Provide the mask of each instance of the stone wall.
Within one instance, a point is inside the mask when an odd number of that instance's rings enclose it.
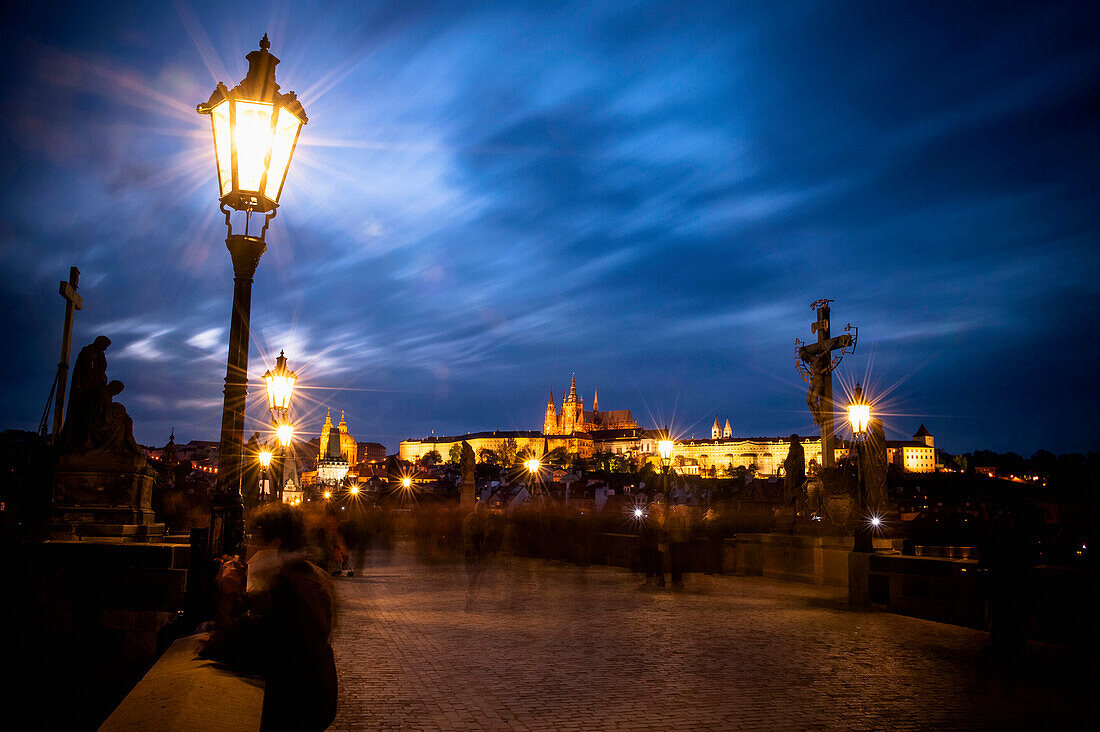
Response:
[[[15,709],[26,710],[37,728],[94,728],[104,719],[155,660],[166,639],[166,628],[178,618],[184,604],[191,547],[179,544],[111,543],[86,541],[53,541],[6,544],[0,579],[12,602],[5,602],[6,668],[15,671],[13,684],[7,687]]]

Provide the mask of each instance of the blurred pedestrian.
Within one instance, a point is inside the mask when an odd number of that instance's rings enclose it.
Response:
[[[323,570],[306,559],[304,521],[300,510],[280,502],[263,504],[253,519],[252,536],[258,559],[249,574],[250,591],[244,597],[245,612],[225,627],[218,628],[202,650],[201,655],[259,673],[266,679],[261,724],[261,730],[324,730],[334,720],[336,711],[337,677],[330,639],[335,620],[335,597],[331,580]]]
[[[645,577],[645,585],[664,587],[665,583],[661,550],[662,536],[662,509],[660,503],[651,503],[640,518],[641,522],[641,560]]]

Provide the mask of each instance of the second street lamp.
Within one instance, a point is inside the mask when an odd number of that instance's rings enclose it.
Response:
[[[272,451],[263,448],[258,454],[258,459],[262,469],[261,487],[259,500],[264,503],[270,496],[270,492],[268,486],[268,470],[272,460]]]
[[[524,466],[528,472],[528,482],[529,490],[532,500],[534,497],[535,489],[537,480],[541,466],[540,460],[536,458],[531,458],[525,461]]]
[[[268,404],[280,449],[279,473],[277,477],[278,491],[278,499],[282,502],[286,476],[285,463],[288,449],[293,439],[293,426],[289,419],[290,404],[297,378],[297,374],[288,368],[285,351],[281,351],[274,368],[266,372],[263,377],[267,390]]]
[[[279,445],[280,455],[277,479],[277,499],[282,503],[284,496],[283,494],[286,480],[286,462],[288,454],[288,448],[291,444],[293,439],[294,431],[293,425],[284,419],[276,424],[276,437]]]
[[[856,466],[856,472],[859,515],[855,529],[854,544],[854,551],[868,553],[873,552],[872,518],[869,514],[868,498],[864,477],[863,454],[870,417],[871,406],[864,398],[862,388],[857,384],[847,409],[853,433],[852,449]]]
[[[212,501],[208,548],[211,557],[239,553],[244,530],[241,485],[244,458],[243,435],[246,394],[252,282],[259,261],[266,248],[265,236],[270,220],[274,217],[301,126],[308,120],[294,92],[280,93],[275,78],[275,67],[280,61],[269,52],[270,44],[265,34],[258,49],[246,55],[249,67],[246,77],[232,90],[220,81],[208,101],[197,106],[198,113],[210,115],[219,185],[219,200],[228,231],[226,243],[233,262],[234,284],[219,452],[218,485]],[[234,233],[231,218],[232,210],[245,213],[244,233]],[[264,223],[257,236],[249,232],[253,214],[264,214]]]
[[[666,505],[671,505],[671,493],[669,487],[669,471],[671,463],[674,446],[674,442],[670,437],[667,426],[662,437],[658,442],[658,453],[660,457],[662,472],[664,479],[666,499]]]

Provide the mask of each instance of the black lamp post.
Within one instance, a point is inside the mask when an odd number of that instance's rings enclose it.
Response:
[[[241,485],[244,458],[243,433],[246,394],[252,281],[259,261],[266,248],[265,235],[271,219],[275,216],[282,189],[302,124],[308,120],[294,93],[280,93],[275,78],[275,65],[280,61],[269,52],[270,44],[265,33],[259,49],[246,55],[250,67],[244,80],[231,90],[220,81],[208,101],[197,106],[197,112],[211,117],[220,193],[220,205],[228,230],[226,242],[234,267],[234,285],[220,442],[217,489],[212,501],[209,546],[211,556],[239,553],[244,530]],[[231,211],[244,212],[244,233],[233,233]],[[253,214],[264,214],[264,223],[257,236],[249,233]]]
[[[870,418],[871,405],[865,401],[861,387],[858,383],[854,390],[852,399],[847,408],[853,434],[852,448],[857,470],[857,487],[859,512],[854,539],[854,551],[868,553],[873,552],[872,518],[869,514],[868,497],[863,472],[863,455]]]

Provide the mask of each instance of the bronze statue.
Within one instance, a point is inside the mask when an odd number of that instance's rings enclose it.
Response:
[[[462,441],[461,446],[460,468],[461,472],[460,495],[460,505],[466,508],[474,507],[476,499],[476,478],[475,474],[476,462],[474,451],[467,441]]]
[[[80,351],[74,367],[67,413],[57,446],[62,452],[75,453],[108,452],[140,457],[140,448],[134,439],[132,422],[123,405],[112,400],[125,388],[121,381],[107,379],[105,351],[111,344],[110,338],[101,335]]]
[[[784,499],[788,505],[793,505],[797,500],[806,477],[805,472],[805,453],[797,434],[791,434],[788,454],[783,462],[784,472]]]
[[[812,414],[815,424],[822,424],[824,410],[827,405],[822,404],[827,379],[831,370],[831,356],[829,352],[824,352],[814,356],[808,361],[809,379],[809,387],[806,402]]]
[[[107,386],[105,351],[111,344],[110,338],[101,335],[80,351],[73,368],[70,390],[64,423],[57,442],[58,449],[71,451],[83,449],[89,445],[92,416]]]
[[[474,483],[476,459],[474,452],[468,442],[464,441],[461,444],[461,458],[460,462],[461,478],[463,484]]]

